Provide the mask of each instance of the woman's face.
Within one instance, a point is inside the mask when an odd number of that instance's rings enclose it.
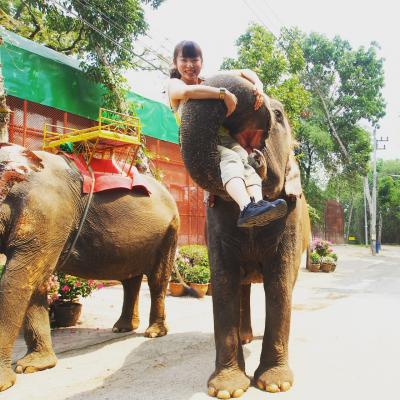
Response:
[[[198,56],[193,58],[189,57],[183,57],[181,51],[176,60],[176,67],[181,76],[181,79],[187,84],[198,84],[198,77],[200,73],[202,66],[202,59]]]

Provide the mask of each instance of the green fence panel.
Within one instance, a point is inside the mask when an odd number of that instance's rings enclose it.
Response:
[[[102,96],[105,91],[104,87],[94,82],[90,81],[80,69],[78,60],[64,55],[6,30],[0,26],[0,33],[5,43],[0,48],[0,52],[5,88],[8,94],[20,98],[45,105],[87,118],[96,120],[98,116],[98,111],[102,103]],[[146,98],[132,92],[128,92],[128,99],[139,105],[137,113],[141,120],[144,134],[159,139],[178,144],[178,127],[170,109],[163,104]]]

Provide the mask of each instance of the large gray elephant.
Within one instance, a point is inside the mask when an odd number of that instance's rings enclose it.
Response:
[[[310,226],[306,203],[302,193],[299,170],[293,151],[295,144],[282,104],[275,100],[266,101],[266,106],[254,111],[255,99],[251,85],[246,80],[228,75],[219,75],[207,80],[204,84],[217,87],[225,87],[238,97],[238,105],[231,117],[225,118],[226,110],[222,102],[215,100],[190,100],[184,107],[180,134],[184,162],[191,176],[201,187],[215,195],[215,199],[207,209],[207,235],[213,293],[213,303],[216,356],[215,370],[208,380],[208,394],[221,398],[238,397],[249,387],[250,380],[245,371],[242,343],[248,343],[252,338],[250,319],[250,284],[256,282],[264,282],[266,309],[265,329],[260,363],[253,377],[258,387],[269,392],[287,391],[293,383],[293,375],[288,363],[288,342],[290,325],[292,292],[298,272],[302,252],[306,249]],[[257,148],[263,151],[267,166],[267,175],[263,182],[263,196],[270,200],[285,198],[288,205],[287,216],[264,227],[240,228],[236,226],[239,209],[223,189],[220,175],[217,133],[222,124],[233,137],[246,148]]]
[[[26,356],[17,362],[16,372],[33,372],[53,367],[57,360],[52,348],[49,323],[45,284],[51,273],[60,271],[84,278],[121,280],[124,291],[124,298],[121,316],[114,326],[113,331],[128,331],[136,329],[139,323],[138,304],[139,292],[143,275],[147,275],[151,296],[150,322],[145,334],[148,338],[166,335],[164,299],[176,251],[179,216],[175,201],[163,185],[150,177],[143,177],[151,194],[137,193],[123,189],[95,193],[77,241],[71,254],[67,256],[73,242],[88,200],[88,195],[82,195],[82,180],[80,174],[62,157],[41,151],[32,152],[19,146],[2,143],[0,149],[0,251],[6,255],[7,260],[0,283],[0,391],[6,389],[15,383],[15,374],[11,368],[11,352],[19,330],[23,326],[28,352]]]

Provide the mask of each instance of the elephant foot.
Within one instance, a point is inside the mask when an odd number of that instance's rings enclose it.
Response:
[[[272,393],[288,391],[292,386],[293,382],[293,374],[291,370],[288,365],[283,365],[270,368],[264,368],[260,366],[257,369],[254,375],[254,380],[258,388]]]
[[[118,333],[129,332],[137,329],[139,325],[139,319],[127,320],[123,319],[119,319],[114,325],[112,329],[113,333]]]
[[[0,367],[0,392],[6,390],[15,384],[16,380],[16,375],[12,369],[4,367]]]
[[[149,337],[152,338],[164,336],[168,333],[168,329],[164,322],[161,323],[154,323],[149,326],[146,330],[144,334],[145,337]]]
[[[250,330],[242,330],[240,331],[240,335],[241,343],[243,344],[247,344],[251,342],[252,342],[253,338],[254,338],[253,335],[251,328]]]
[[[29,353],[21,359],[17,361],[15,372],[20,373],[32,373],[40,371],[51,368],[55,366],[57,362],[57,358],[53,351],[45,352],[38,352],[34,351],[34,352]]]
[[[237,368],[235,369],[226,369],[218,371],[213,373],[209,379],[208,384],[208,392],[209,396],[216,397],[220,399],[224,399],[237,398],[241,396],[248,388],[250,384],[250,380],[242,370]]]

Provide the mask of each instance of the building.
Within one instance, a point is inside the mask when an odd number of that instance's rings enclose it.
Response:
[[[40,149],[42,145],[43,129],[45,123],[72,128],[83,129],[94,125],[101,103],[104,88],[86,78],[79,66],[79,61],[7,31],[0,26],[0,34],[5,42],[0,48],[0,53],[8,105],[12,110],[9,127],[9,140],[33,150]],[[203,201],[203,191],[192,181],[184,167],[178,144],[178,128],[172,113],[167,106],[130,92],[128,96],[129,101],[135,103],[138,115],[141,119],[142,127],[147,147],[154,155],[154,165],[164,173],[163,182],[176,200],[181,218],[181,225],[179,239],[180,244],[204,243],[205,208]]]

